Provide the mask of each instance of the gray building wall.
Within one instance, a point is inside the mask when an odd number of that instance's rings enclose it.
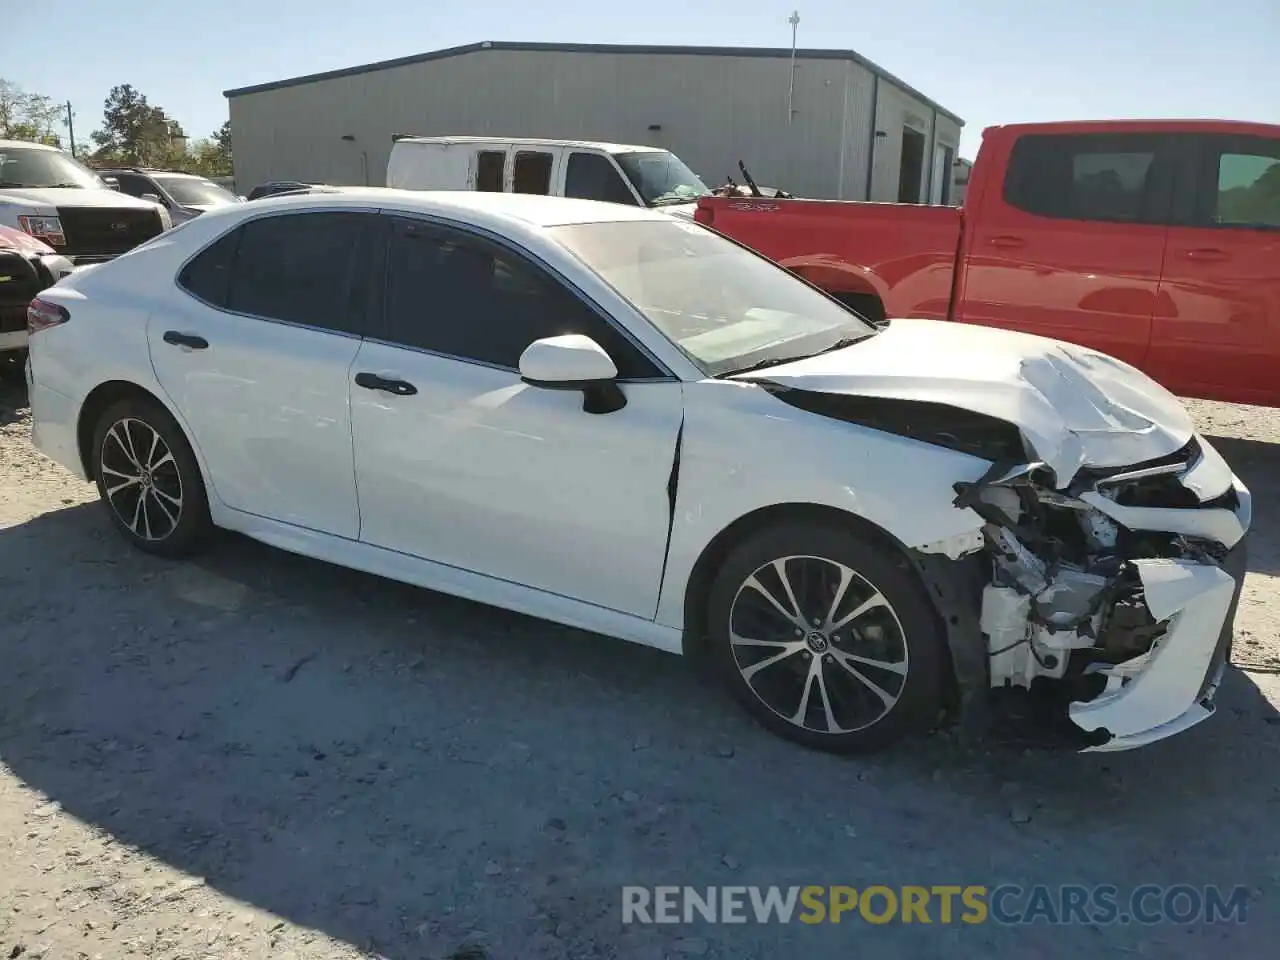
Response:
[[[674,53],[648,47],[642,55],[623,48],[578,49],[499,44],[431,58],[413,58],[377,68],[228,92],[236,179],[243,192],[269,179],[296,179],[344,184],[382,185],[394,133],[603,140],[659,146],[672,150],[714,187],[730,175],[741,181],[736,162],[744,159],[757,182],[812,197],[862,199],[866,196],[873,119],[888,135],[877,140],[872,192],[874,199],[897,199],[897,152],[902,122],[921,117],[931,129],[934,106],[881,76],[854,56],[805,51],[796,61],[792,119],[788,122],[789,58],[759,52]],[[959,122],[939,115],[952,128],[958,141]]]

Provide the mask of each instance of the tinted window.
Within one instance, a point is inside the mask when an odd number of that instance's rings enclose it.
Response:
[[[482,192],[504,192],[505,161],[507,155],[503,152],[489,151],[480,151],[477,157],[477,167],[476,190]]]
[[[1010,205],[1037,215],[1069,219],[1129,222],[1157,222],[1166,216],[1155,175],[1160,138],[1151,136],[1102,134],[1070,136],[1025,136],[1016,141],[1005,180],[1004,198]]]
[[[213,306],[226,308],[230,276],[234,265],[237,248],[242,230],[233,230],[200,253],[183,268],[178,277],[179,284],[190,293]]]
[[[565,196],[570,197],[636,205],[636,200],[613,165],[605,156],[574,151],[569,157],[565,185]]]
[[[140,197],[145,193],[159,193],[147,179],[134,174],[119,173],[114,175],[119,184],[120,192],[136,197]]]
[[[549,193],[553,157],[550,153],[520,152],[515,155],[513,170],[513,193],[545,195]]]
[[[282,215],[252,221],[242,227],[230,284],[228,307],[232,311],[352,333],[363,333],[364,317],[363,283],[356,266],[363,230],[375,220],[371,215],[336,212],[319,212]]]
[[[553,277],[498,247],[414,221],[398,221],[393,231],[388,257],[386,307],[388,328],[394,341],[448,355],[517,369],[520,355],[536,339],[571,333],[590,335],[613,359],[622,379],[657,377],[661,372],[629,341]]]
[[[1238,226],[1280,227],[1280,141],[1257,140],[1237,143],[1217,152],[1216,197],[1213,221],[1219,225]]]

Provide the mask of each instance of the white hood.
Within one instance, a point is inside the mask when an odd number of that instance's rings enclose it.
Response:
[[[1081,466],[1125,466],[1173,453],[1188,442],[1195,428],[1181,401],[1135,368],[1096,351],[1028,334],[944,321],[896,319],[877,335],[848,348],[739,376],[816,392],[925,401],[979,412],[1017,425],[1038,458],[1054,469],[1059,486],[1066,486]]]
[[[24,206],[69,207],[105,207],[117,209],[155,209],[158,205],[113,190],[86,188],[0,188],[0,205],[19,204]]]

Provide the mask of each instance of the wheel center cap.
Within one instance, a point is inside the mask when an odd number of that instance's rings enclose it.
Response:
[[[829,648],[829,642],[826,636],[822,631],[814,630],[805,635],[805,643],[812,652],[817,653],[823,653]]]

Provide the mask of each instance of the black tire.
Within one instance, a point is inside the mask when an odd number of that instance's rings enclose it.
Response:
[[[723,563],[708,594],[709,658],[728,689],[760,723],[782,736],[809,747],[837,753],[866,752],[882,749],[908,734],[924,731],[936,720],[941,706],[947,665],[944,636],[927,594],[911,568],[888,548],[836,526],[797,521],[763,529],[736,546]],[[781,560],[804,616],[805,632],[748,582],[753,578],[794,613],[774,563]],[[828,629],[868,603],[872,605],[848,623]],[[847,582],[836,610],[830,608],[841,581]],[[867,722],[878,707],[884,713]]]
[[[214,529],[209,514],[207,495],[198,464],[183,431],[168,411],[155,401],[139,398],[117,402],[102,413],[93,431],[92,465],[102,503],[115,526],[134,547],[161,556],[177,558],[191,555],[203,547]],[[126,475],[136,473],[143,479],[126,483]]]

